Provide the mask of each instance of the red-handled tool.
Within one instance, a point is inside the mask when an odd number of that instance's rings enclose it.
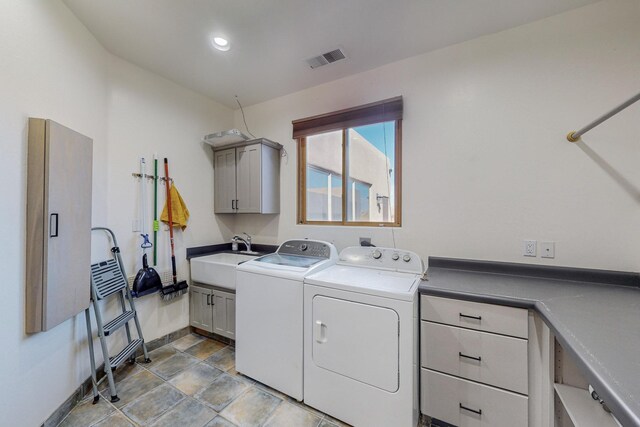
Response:
[[[167,206],[170,238],[171,256],[172,272],[173,284],[163,287],[160,293],[163,300],[170,300],[186,293],[187,292],[188,284],[184,281],[177,282],[177,273],[175,257],[174,237],[173,230],[170,183],[168,164],[168,159],[164,157],[165,181],[165,185],[167,201]]]

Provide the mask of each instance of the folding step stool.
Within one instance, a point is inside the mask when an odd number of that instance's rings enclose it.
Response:
[[[142,347],[146,364],[150,362],[132,295],[130,291],[120,252],[115,235],[110,229],[102,227],[94,227],[92,231],[100,230],[109,233],[113,243],[111,250],[113,258],[91,265],[91,299],[96,318],[96,322],[104,359],[104,369],[108,380],[111,396],[111,402],[119,401],[112,372],[126,360],[135,361],[137,348]],[[115,294],[119,297],[122,313],[104,325],[98,301],[102,300]],[[90,313],[90,307],[85,310],[90,358],[91,363],[94,404],[99,400]],[[110,357],[107,346],[106,338],[124,325],[128,343],[116,356]],[[132,339],[129,323],[133,319],[135,323],[138,339]],[[125,300],[129,302],[130,310],[126,309]]]

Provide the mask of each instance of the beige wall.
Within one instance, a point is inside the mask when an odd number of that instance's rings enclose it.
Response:
[[[223,237],[223,233],[230,233],[224,218],[215,218],[213,214],[213,159],[211,147],[201,142],[202,136],[213,131],[232,127],[232,111],[225,107],[109,54],[108,130],[109,158],[108,224],[117,234],[122,248],[128,274],[133,276],[141,266],[140,234],[132,232],[132,220],[139,218],[140,183],[130,175],[139,170],[139,157],[146,157],[148,174],[152,172],[154,152],[159,157],[159,175],[163,176],[163,158],[168,157],[170,173],[191,214],[187,228],[183,231],[175,229],[176,258],[179,279],[189,279],[189,264],[186,260],[186,248],[221,242],[231,236]],[[159,301],[158,295],[154,294],[137,300],[137,307],[141,314],[141,323],[147,339],[152,339],[189,325],[189,306],[187,296],[167,303]],[[159,231],[157,272],[161,273],[170,271],[170,257],[168,228],[162,224]],[[153,186],[150,181],[147,186],[147,211],[151,219]],[[159,213],[165,201],[165,188],[159,184]],[[153,233],[149,221],[148,232]],[[152,260],[152,250],[147,254]]]
[[[289,155],[282,161],[281,190],[283,195],[296,194],[296,146],[290,135],[292,120],[401,95],[404,99],[403,146],[403,225],[401,229],[349,228],[296,225],[296,209],[294,197],[283,197],[280,216],[239,216],[235,230],[255,234],[255,241],[280,242],[287,238],[306,237],[333,240],[340,248],[358,243],[358,236],[372,236],[374,245],[393,245],[414,250],[424,257],[431,255],[638,271],[640,247],[640,158],[640,104],[635,105],[589,134],[582,145],[569,144],[564,137],[568,131],[588,122],[639,90],[640,60],[640,3],[632,0],[605,1],[530,24],[380,67],[380,68],[245,108],[246,118],[253,133],[283,143]],[[556,260],[521,257],[523,239],[556,241]],[[236,126],[242,129],[241,115],[236,111]]]
[[[2,155],[2,199],[0,213],[0,264],[3,278],[2,285],[0,338],[3,348],[0,357],[0,404],[1,424],[9,426],[39,426],[71,393],[89,373],[86,349],[84,319],[80,317],[67,321],[47,332],[30,335],[24,333],[26,177],[27,141],[27,121],[30,116],[52,119],[92,138],[94,142],[93,223],[100,224],[106,220],[108,178],[106,161],[107,151],[107,54],[90,34],[59,1],[0,1],[0,138],[0,151]]]
[[[0,266],[2,281],[0,340],[4,349],[0,357],[0,424],[10,426],[38,426],[61,405],[90,374],[84,318],[82,314],[46,332],[30,335],[24,334],[26,168],[27,120],[29,116],[53,119],[94,139],[93,225],[108,225],[117,233],[129,274],[134,274],[140,265],[139,238],[132,231],[132,221],[137,215],[138,186],[130,173],[138,170],[138,156],[151,157],[154,152],[170,158],[172,174],[192,213],[190,225],[184,233],[178,232],[176,239],[180,278],[188,278],[188,267],[184,257],[186,247],[221,241],[221,233],[230,233],[228,225],[213,216],[213,178],[211,150],[198,142],[205,133],[231,127],[233,119],[232,110],[109,55],[60,1],[11,0],[0,2],[0,148],[2,154],[0,228]],[[146,339],[152,339],[188,325],[188,303],[186,297],[166,304],[154,295],[137,300]],[[162,231],[160,271],[169,268],[166,232]],[[105,257],[97,243],[92,254],[93,259]],[[113,316],[115,306],[111,303],[107,317]],[[96,339],[96,356],[102,359]],[[111,349],[121,344],[111,340]]]

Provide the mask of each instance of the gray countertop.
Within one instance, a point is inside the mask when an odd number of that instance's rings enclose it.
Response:
[[[624,426],[640,426],[640,288],[636,287],[541,277],[529,277],[512,274],[455,269],[450,263],[446,263],[447,268],[430,266],[427,273],[427,279],[420,284],[419,293],[535,309],[545,321],[565,350],[570,353],[583,374]]]

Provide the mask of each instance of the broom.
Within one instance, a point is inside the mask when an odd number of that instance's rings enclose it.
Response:
[[[170,187],[169,182],[168,159],[164,158],[165,179],[165,183],[167,202],[167,206],[169,225],[170,240],[171,254],[172,274],[173,283],[163,287],[160,291],[160,293],[162,300],[168,301],[187,293],[188,284],[184,281],[177,282],[177,277],[175,255],[173,229],[171,198]]]

